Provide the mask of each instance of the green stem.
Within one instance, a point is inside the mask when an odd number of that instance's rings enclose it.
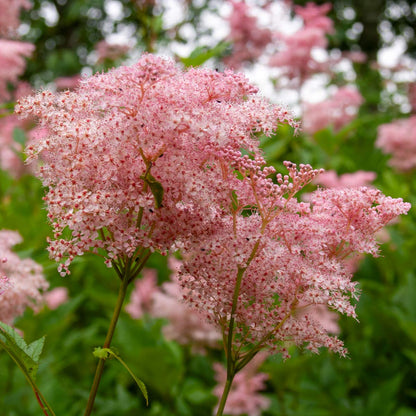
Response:
[[[46,416],[56,416],[51,407],[42,394],[32,378],[28,373],[24,365],[21,361],[19,357],[11,351],[5,347],[5,344],[0,340],[0,345],[8,352],[10,356],[17,365],[21,370],[32,389],[41,408],[43,412]],[[47,413],[48,410],[50,414]]]
[[[245,272],[256,255],[260,245],[260,238],[255,244],[247,261],[245,267],[238,267],[236,282],[234,289],[232,302],[231,315],[228,328],[226,351],[227,369],[227,380],[219,406],[217,416],[221,416],[223,412],[228,395],[235,375],[237,371],[236,368],[236,364],[239,358],[238,354],[233,354],[234,327],[235,321],[235,314],[237,310],[238,302],[242,280]],[[264,223],[261,230],[263,233],[266,223]]]
[[[234,375],[228,375],[227,373],[227,378],[223,393],[220,401],[216,416],[222,416],[223,414],[227,398],[230,391]]]
[[[47,412],[46,408],[45,408],[41,398],[38,393],[38,392],[35,391],[35,395],[38,402],[42,410],[45,415],[45,416],[49,416],[48,412]]]
[[[123,277],[120,287],[116,304],[110,324],[104,344],[102,348],[109,348],[113,337],[114,333],[120,314],[121,310],[126,294],[130,276],[130,264],[129,262],[124,270]],[[101,359],[98,362],[93,382],[91,389],[84,416],[88,416],[91,415],[101,378],[103,373],[105,360]]]
[[[237,308],[238,300],[242,279],[246,268],[240,268],[239,266],[236,280],[236,284],[234,289],[232,306],[228,332],[227,346],[226,350],[227,366],[227,374],[230,374],[233,363],[234,358],[232,353],[234,325],[235,320],[234,317]]]

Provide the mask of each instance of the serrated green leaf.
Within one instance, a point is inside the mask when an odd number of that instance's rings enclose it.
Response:
[[[22,337],[12,328],[4,323],[0,322],[0,338],[2,342],[2,346],[6,350],[22,371],[27,373],[34,381],[35,379],[39,364],[39,358],[43,348],[45,337],[33,342],[28,346]]]
[[[30,344],[28,345],[27,350],[28,355],[36,362],[39,362],[39,359],[43,349],[45,340],[45,336],[43,336],[43,337],[39,339],[34,341]]]

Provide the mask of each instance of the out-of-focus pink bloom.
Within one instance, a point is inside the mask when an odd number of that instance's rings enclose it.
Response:
[[[44,279],[42,267],[31,259],[21,259],[16,254],[11,251],[11,247],[21,242],[22,240],[19,234],[13,231],[3,230],[0,233],[0,275],[7,276],[10,282],[10,287],[1,295],[0,304],[0,321],[10,325],[17,317],[23,314],[27,306],[37,311],[43,302],[43,293],[49,286],[48,282]]]
[[[95,49],[97,54],[97,63],[101,63],[107,60],[111,61],[115,61],[124,57],[131,48],[127,45],[123,44],[109,43],[103,39],[95,45]]]
[[[0,100],[9,99],[11,94],[8,90],[8,83],[16,83],[19,75],[21,75],[24,71],[26,66],[25,57],[29,57],[35,49],[34,45],[30,43],[10,40],[0,39]]]
[[[257,371],[266,358],[266,354],[260,353],[248,364],[239,372],[235,375],[227,400],[224,411],[225,414],[238,416],[244,414],[251,416],[260,416],[263,410],[267,409],[270,404],[269,399],[261,395],[260,391],[266,388],[265,382],[268,378],[267,374]],[[213,367],[215,371],[215,378],[218,383],[213,392],[220,400],[226,381],[226,369],[219,363],[214,363]]]
[[[15,84],[15,89],[13,93],[13,97],[15,101],[29,95],[31,95],[34,91],[33,92],[33,88],[28,82],[22,81],[18,81],[16,85]]]
[[[333,33],[333,23],[331,19],[325,16],[331,8],[331,4],[327,3],[319,6],[309,1],[305,7],[299,6],[294,7],[295,13],[302,17],[304,22],[304,26],[292,35],[288,36],[281,35],[283,49],[270,58],[269,65],[273,67],[277,67],[282,68],[287,76],[291,79],[297,78],[300,83],[304,82],[308,77],[317,72],[327,72],[330,66],[330,62],[319,62],[313,56],[313,50],[317,48],[326,48],[327,44],[326,33]]]
[[[24,164],[23,149],[23,143],[19,142],[14,139],[14,135],[15,129],[20,129],[24,131],[28,130],[28,123],[19,119],[16,115],[5,115],[8,113],[0,113],[0,169],[6,171],[14,178],[19,178],[22,174],[31,172],[31,168],[30,168]],[[26,82],[18,82],[13,93],[13,98],[16,99],[26,96],[32,93],[32,87]]]
[[[13,139],[13,132],[15,128],[24,128],[25,123],[14,115],[13,115],[0,118],[0,169],[8,172],[12,177],[17,178],[29,170],[24,164],[23,159],[23,149],[22,145]]]
[[[0,35],[7,36],[13,34],[18,27],[20,23],[20,13],[21,9],[30,9],[32,6],[29,0],[0,0],[0,11],[1,9],[0,18]]]
[[[303,128],[305,132],[312,134],[326,127],[331,126],[337,131],[345,125],[351,122],[357,115],[359,107],[362,103],[363,99],[361,95],[357,90],[350,87],[342,87],[330,98],[322,102],[312,104],[307,102],[305,105],[303,117]]]
[[[272,35],[270,29],[260,28],[257,23],[257,19],[249,14],[249,6],[243,1],[230,0],[233,7],[232,12],[229,18],[230,30],[229,39],[233,45],[233,50],[232,54],[224,59],[225,64],[233,68],[239,68],[246,62],[250,62],[258,58],[262,53],[264,49],[272,40]]]
[[[329,188],[354,187],[366,186],[371,184],[377,176],[375,172],[367,171],[357,171],[353,173],[346,173],[338,176],[336,172],[332,170],[324,172],[320,174],[314,179],[313,183]]]
[[[160,291],[154,293],[153,300],[152,315],[156,317],[166,318],[170,321],[163,329],[163,333],[167,339],[174,340],[183,345],[191,345],[195,351],[202,352],[205,347],[218,348],[221,335],[217,329],[212,325],[206,322],[204,315],[197,311],[191,310],[188,305],[183,302],[183,293],[178,281],[178,272],[182,262],[170,257],[170,268],[173,272],[170,277],[171,281],[163,283]]]
[[[68,289],[65,287],[57,287],[49,291],[44,294],[44,298],[45,302],[49,309],[53,310],[57,309],[60,305],[68,301]]]
[[[327,40],[324,32],[320,29],[313,27],[304,27],[290,36],[282,36],[283,44],[283,49],[270,58],[269,65],[273,67],[278,67],[283,69],[289,78],[298,78],[303,81],[312,74],[318,72],[327,70],[328,64],[324,62],[317,62],[312,55],[313,48],[326,48],[327,44]]]
[[[135,284],[135,288],[131,295],[130,302],[125,308],[132,318],[137,319],[141,318],[144,313],[148,313],[154,317],[167,319],[168,323],[164,326],[163,331],[166,338],[170,340],[174,340],[181,344],[187,345],[191,345],[194,350],[201,352],[206,347],[218,348],[221,337],[220,333],[211,325],[206,322],[201,314],[192,310],[183,302],[182,291],[178,282],[178,271],[182,263],[173,257],[169,259],[169,266],[172,271],[170,281],[163,283],[161,287],[157,287],[157,277],[156,270],[145,270],[142,279],[137,280]]]
[[[389,164],[400,171],[408,171],[414,169],[416,166],[416,114],[406,119],[397,120],[390,123],[381,125],[378,130],[378,136],[376,142],[376,146],[382,149],[382,152],[393,155],[390,159]]]
[[[135,282],[135,287],[131,295],[130,302],[126,307],[125,310],[129,313],[132,318],[137,319],[141,318],[145,313],[151,313],[153,301],[153,297],[158,290],[157,281],[157,271],[153,269],[144,269],[142,273],[143,276]]]
[[[346,58],[355,63],[363,63],[367,61],[367,56],[364,52],[360,51],[346,51],[342,53],[342,56]]]
[[[312,27],[317,28],[321,30],[325,33],[333,33],[334,30],[333,21],[325,15],[331,10],[332,6],[329,2],[321,5],[318,5],[312,2],[308,2],[304,7],[298,5],[294,7],[294,10],[297,15],[301,16],[304,22],[304,27]]]
[[[317,321],[322,328],[328,333],[338,335],[340,332],[340,328],[338,324],[339,318],[339,314],[329,310],[326,306],[322,305],[308,305],[304,310],[308,315],[311,320]]]
[[[64,77],[60,77],[56,79],[55,80],[55,84],[57,89],[62,91],[63,90],[72,90],[79,86],[80,80],[81,82],[82,76],[80,75],[73,75],[75,76]]]
[[[156,0],[134,0],[134,2],[140,9],[146,7],[154,7],[156,4]]]

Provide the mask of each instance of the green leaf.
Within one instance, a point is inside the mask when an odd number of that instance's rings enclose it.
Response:
[[[160,182],[156,181],[150,174],[150,179],[147,179],[147,182],[155,199],[155,207],[157,208],[161,208],[162,206],[163,195],[164,191],[163,187]]]
[[[27,345],[23,338],[12,328],[4,323],[0,322],[0,344],[12,358],[25,374],[27,374],[34,382],[39,364],[39,358],[43,348],[45,337],[43,337]]]
[[[130,374],[138,386],[142,393],[146,401],[147,406],[149,404],[148,400],[148,396],[147,389],[144,383],[137,377],[134,374],[127,365],[121,358],[118,354],[116,354],[111,348],[106,348],[96,347],[94,350],[93,355],[101,359],[105,359],[114,358],[118,360]]]
[[[147,175],[143,175],[139,177],[145,181],[145,182],[149,187],[154,197],[155,201],[155,208],[160,208],[164,205],[162,205],[164,190],[162,184],[155,179],[150,173],[145,174]]]
[[[229,47],[229,43],[223,42],[218,43],[214,48],[210,49],[204,46],[199,46],[191,53],[189,57],[178,57],[181,61],[186,67],[195,66],[200,66],[208,60],[214,57],[219,56]]]
[[[236,193],[237,192],[233,190],[231,193],[231,199],[232,209],[235,213],[236,212],[239,206],[238,201],[238,197]]]
[[[111,357],[111,355],[108,350],[110,349],[106,348],[96,347],[95,349],[94,347],[93,355],[98,358],[103,359],[107,359]]]
[[[43,337],[39,339],[34,341],[30,344],[28,345],[27,350],[28,355],[36,362],[39,362],[39,359],[43,349],[45,340],[45,336],[43,336]]]

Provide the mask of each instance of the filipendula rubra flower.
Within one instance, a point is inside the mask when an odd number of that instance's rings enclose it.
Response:
[[[55,234],[49,245],[51,256],[58,261],[66,258],[61,266],[62,274],[68,273],[68,266],[74,257],[91,251],[103,254],[109,265],[121,257],[136,260],[154,250],[165,252],[171,248],[180,246],[183,238],[208,235],[215,228],[223,206],[229,197],[227,188],[222,187],[226,158],[218,159],[217,154],[244,149],[255,154],[260,153],[255,132],[271,134],[279,121],[295,124],[283,107],[271,105],[256,96],[257,89],[250,85],[244,76],[230,71],[224,73],[203,69],[191,69],[184,71],[170,61],[146,53],[133,67],[121,67],[104,74],[98,74],[81,82],[78,89],[58,94],[45,91],[21,101],[16,110],[18,115],[37,118],[40,126],[46,128],[47,133],[27,147],[28,161],[40,160],[38,175],[49,190],[45,198]]]
[[[410,209],[410,204],[385,196],[378,190],[366,187],[319,190],[312,194],[310,203],[299,202],[294,195],[320,172],[307,165],[300,165],[299,169],[292,163],[284,162],[289,171],[288,175],[277,175],[274,183],[269,176],[275,172],[273,168],[265,167],[262,159],[236,158],[235,168],[246,185],[233,189],[229,207],[230,216],[224,218],[218,232],[200,240],[188,253],[180,278],[188,302],[199,310],[203,310],[209,321],[217,325],[223,333],[230,377],[241,369],[264,347],[288,357],[287,345],[303,346],[316,353],[322,345],[342,355],[346,353],[341,341],[328,333],[311,311],[310,305],[321,305],[356,318],[353,302],[359,297],[355,282],[351,281],[352,274],[346,266],[346,260],[359,253],[378,254],[378,247],[374,234],[392,220]],[[231,169],[227,174],[236,176]]]

